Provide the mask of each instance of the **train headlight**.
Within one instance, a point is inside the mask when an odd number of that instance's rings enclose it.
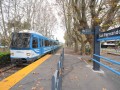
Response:
[[[27,56],[30,56],[30,53],[26,53]]]
[[[12,56],[14,56],[14,53],[11,53]]]

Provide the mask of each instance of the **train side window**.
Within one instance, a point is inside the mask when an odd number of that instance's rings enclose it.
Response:
[[[33,36],[32,45],[33,48],[38,48],[38,38],[34,37]]]
[[[52,46],[52,41],[50,41],[50,46]]]
[[[51,46],[51,41],[49,41],[49,46]]]
[[[50,46],[50,41],[48,39],[48,46]]]
[[[47,46],[47,40],[45,40],[45,46]]]
[[[51,45],[53,46],[53,42],[54,44],[53,40]]]
[[[55,45],[55,41],[54,44],[52,45]]]
[[[43,48],[43,39],[41,39],[41,45]]]
[[[44,46],[44,42],[45,42],[42,38],[42,46]]]
[[[39,39],[39,46],[42,47],[42,41],[43,40]]]
[[[49,41],[47,40],[45,40],[45,46],[49,46]]]

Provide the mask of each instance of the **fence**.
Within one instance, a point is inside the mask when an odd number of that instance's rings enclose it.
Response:
[[[112,68],[96,60],[97,59],[91,59],[94,61],[104,67],[116,74],[120,76],[120,72],[115,70]],[[101,58],[106,61],[109,62],[114,63],[112,64],[120,65],[120,62],[115,61],[111,59],[109,59],[105,57],[94,54],[94,56]]]
[[[51,79],[52,83],[51,90],[62,90],[62,76],[63,68],[64,54],[64,47],[60,56],[60,58],[57,64],[57,69],[52,77],[52,81]]]

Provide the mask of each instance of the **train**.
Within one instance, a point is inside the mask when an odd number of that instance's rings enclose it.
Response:
[[[101,48],[114,48],[118,46],[116,43],[118,42],[115,40],[109,40],[111,41],[102,42],[101,44]]]
[[[10,48],[10,53],[11,63],[13,64],[17,64],[17,65],[25,63],[31,63],[38,59],[42,56],[46,54],[47,53],[51,52],[59,48],[60,46],[59,42],[58,40],[54,40],[46,37],[41,34],[40,33],[29,30],[22,30],[24,31],[14,32],[13,31],[12,36]]]

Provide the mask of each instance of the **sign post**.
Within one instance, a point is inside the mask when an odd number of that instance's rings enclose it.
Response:
[[[100,43],[101,42],[97,41],[100,27],[99,26],[95,26],[94,31],[94,54],[95,54],[100,55]],[[93,62],[93,70],[98,71],[100,70],[100,64],[99,64],[94,61]],[[95,56],[96,55],[93,55],[93,58],[99,62],[100,62],[100,58]]]

